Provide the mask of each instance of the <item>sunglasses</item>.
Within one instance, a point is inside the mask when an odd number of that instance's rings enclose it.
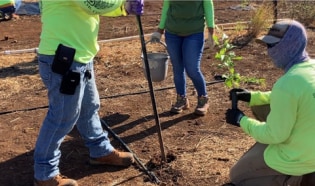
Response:
[[[267,44],[267,48],[271,48],[278,44],[278,41],[277,43]]]

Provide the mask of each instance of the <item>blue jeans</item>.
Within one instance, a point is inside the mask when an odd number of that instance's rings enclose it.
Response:
[[[165,34],[165,39],[167,46],[167,48],[173,68],[174,81],[177,94],[179,95],[186,96],[186,72],[188,77],[192,80],[193,84],[196,89],[198,96],[207,96],[206,83],[203,75],[200,68],[200,65],[203,52],[204,42],[204,32],[189,35],[187,36],[180,36],[170,33],[166,31]]]
[[[22,0],[15,0],[14,3],[15,1],[15,5],[16,11],[14,12],[17,12],[20,7],[22,3]]]
[[[107,155],[112,152],[114,148],[110,143],[107,132],[103,131],[99,117],[98,112],[100,105],[99,95],[97,90],[93,68],[93,62],[85,64],[74,62],[71,67],[72,70],[76,72],[80,72],[80,83],[76,88],[75,95],[67,95],[59,92],[62,76],[51,71],[51,67],[54,56],[43,55],[39,55],[38,59],[39,63],[39,72],[42,80],[48,90],[48,94],[49,106],[47,114],[42,124],[36,144],[34,155],[34,177],[38,180],[47,180],[59,174],[59,160],[61,155],[60,146],[65,137],[73,128],[76,125],[79,132],[90,152],[90,157],[99,157]],[[91,78],[84,77],[87,70],[91,70]]]

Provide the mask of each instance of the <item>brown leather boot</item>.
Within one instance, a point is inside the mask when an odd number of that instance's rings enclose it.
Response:
[[[198,103],[194,113],[197,115],[199,115],[204,116],[207,112],[209,107],[209,103],[208,102],[209,98],[206,96],[201,96],[199,97],[198,98]]]
[[[134,158],[132,153],[126,152],[121,152],[117,150],[114,150],[113,152],[106,156],[101,157],[97,158],[90,158],[90,164],[93,165],[110,165],[127,167],[134,163]]]
[[[55,176],[55,177],[48,180],[43,181],[35,180],[34,182],[34,186],[78,186],[77,182],[75,180],[67,178],[66,176],[59,175]]]

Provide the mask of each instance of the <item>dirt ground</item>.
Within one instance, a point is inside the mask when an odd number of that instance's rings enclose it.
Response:
[[[87,164],[88,152],[76,130],[72,131],[66,138],[62,146],[62,157],[60,163],[61,173],[77,180],[80,185],[89,186],[132,185],[182,185],[219,186],[229,181],[228,176],[230,168],[250,146],[254,144],[253,139],[246,135],[239,128],[225,124],[224,112],[232,106],[227,96],[229,89],[222,83],[215,81],[214,76],[224,73],[218,66],[219,62],[213,58],[217,49],[212,50],[206,49],[202,61],[202,70],[206,78],[208,91],[210,98],[210,108],[208,114],[203,117],[194,116],[193,112],[197,101],[195,91],[188,79],[188,97],[193,107],[177,115],[172,115],[169,111],[176,97],[173,81],[172,67],[170,63],[166,79],[161,82],[152,82],[157,114],[155,114],[149,84],[144,75],[138,26],[135,16],[114,18],[102,18],[101,27],[99,37],[101,48],[95,60],[95,70],[101,102],[100,116],[104,125],[104,129],[109,126],[109,135],[114,146],[119,149],[132,151],[135,155],[137,162],[126,170],[109,166],[95,167]],[[7,186],[23,186],[32,185],[33,177],[33,153],[37,135],[44,117],[47,111],[47,92],[39,77],[35,52],[5,55],[3,51],[12,51],[35,48],[39,45],[40,27],[40,15],[29,16],[21,15],[13,20],[0,23],[0,181],[0,185]],[[252,41],[245,46],[239,47],[234,50],[237,55],[243,57],[242,61],[237,61],[235,69],[242,75],[265,79],[265,86],[250,84],[241,85],[249,90],[270,90],[273,84],[282,72],[274,68],[266,54],[265,48]],[[249,21],[253,10],[235,10],[231,8],[240,4],[240,1],[214,1],[216,24],[221,25],[228,31],[230,22],[234,27],[234,36],[238,35],[239,30],[235,29],[236,22]],[[145,14],[141,17],[144,34],[151,34],[157,26],[161,9],[161,2],[148,1],[145,5]],[[308,50],[311,56],[315,57],[315,38],[314,31],[309,29],[309,43]],[[243,103],[239,103],[239,107],[247,114],[251,116],[249,108]],[[167,158],[167,162],[161,163],[161,156],[163,151]],[[147,46],[147,51],[154,50],[159,46]],[[134,36],[127,39],[110,40],[110,39]]]

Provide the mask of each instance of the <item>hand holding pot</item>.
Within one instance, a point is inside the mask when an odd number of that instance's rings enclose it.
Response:
[[[251,97],[251,93],[248,90],[239,88],[233,88],[235,89],[231,89],[230,92],[229,97],[231,101],[232,99],[232,94],[235,93],[236,93],[237,99],[238,100],[244,101],[246,102],[250,102]]]
[[[243,116],[245,116],[243,112],[238,109],[228,109],[225,114],[226,116],[226,122],[229,124],[240,127],[240,122]]]

